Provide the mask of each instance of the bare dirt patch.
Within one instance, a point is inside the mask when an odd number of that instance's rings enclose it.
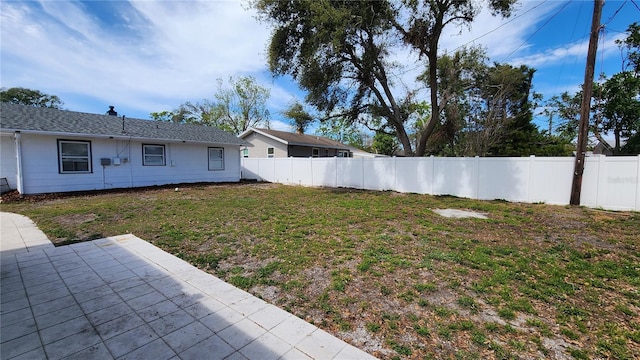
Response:
[[[91,222],[97,219],[97,215],[92,213],[86,214],[73,214],[56,216],[53,221],[58,223],[63,226],[76,226]]]

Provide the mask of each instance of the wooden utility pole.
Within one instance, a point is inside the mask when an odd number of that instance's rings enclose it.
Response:
[[[604,0],[594,0],[594,9],[591,28],[583,87],[583,94],[581,106],[574,170],[570,202],[571,205],[580,205],[582,182],[582,178],[584,170],[585,155],[587,143],[589,124],[590,105],[592,94],[594,73],[598,40],[599,36],[601,16]]]

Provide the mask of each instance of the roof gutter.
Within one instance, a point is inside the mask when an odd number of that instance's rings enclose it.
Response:
[[[307,147],[324,148],[330,149],[347,150],[351,150],[347,147],[343,147],[328,145],[319,144],[299,143],[290,143],[287,145],[294,146],[303,146]]]
[[[181,143],[204,144],[215,144],[237,146],[246,146],[247,142],[241,139],[242,143],[216,142],[210,142],[190,140],[159,138],[144,137],[128,135],[116,134],[111,135],[105,134],[69,133],[71,132],[57,132],[33,130],[9,129],[0,129],[0,132],[8,132],[28,134],[73,137],[87,137],[108,139],[127,140],[152,141],[157,141]]]

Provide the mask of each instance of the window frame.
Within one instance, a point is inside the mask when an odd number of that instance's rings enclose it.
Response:
[[[208,170],[211,171],[221,171],[225,170],[225,161],[224,148],[222,147],[208,147],[207,150],[207,154]],[[211,165],[211,150],[220,150],[221,155],[220,159],[221,167],[219,168],[212,168]]]
[[[93,173],[92,169],[92,145],[91,141],[85,140],[79,140],[57,139],[58,160],[58,164],[59,174],[88,174]],[[66,143],[82,144],[87,146],[87,155],[85,156],[63,155],[62,149],[62,145]],[[63,162],[65,158],[68,159],[82,159],[86,158],[87,164],[88,169],[80,171],[74,170],[64,170]]]
[[[267,158],[274,158],[275,156],[275,148],[273,147],[268,147],[267,150]]]
[[[142,165],[145,166],[166,166],[166,146],[163,144],[144,144],[143,142],[142,147]],[[162,154],[161,156],[162,160],[162,164],[152,163],[147,163],[147,156],[154,157],[159,157],[160,155],[153,154],[147,155],[146,152],[146,148],[149,147],[158,147],[162,148]]]
[[[248,148],[244,148],[242,152],[243,159],[244,158],[248,158],[249,156],[249,150]]]
[[[320,157],[319,152],[319,148],[312,148],[312,157],[314,158],[318,158]]]

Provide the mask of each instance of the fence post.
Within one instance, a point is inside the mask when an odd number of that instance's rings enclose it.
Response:
[[[363,191],[365,187],[364,181],[365,177],[364,164],[364,157],[362,157],[360,162],[361,174],[361,178],[360,189],[363,189]]]
[[[534,193],[533,195],[534,183],[533,185],[535,176],[534,172],[535,166],[535,155],[530,155],[529,160],[529,170],[528,193],[528,203],[533,203]]]
[[[435,159],[433,155],[430,156],[430,157],[432,165],[432,174],[430,184],[431,189],[430,190],[429,195],[434,195],[434,191],[435,173]]]
[[[397,182],[397,157],[395,156],[393,156],[393,179],[393,185],[391,190],[396,191],[398,191]]]
[[[604,171],[605,168],[606,156],[602,155],[598,155],[598,164],[597,173],[595,174],[596,178],[596,191],[595,202],[594,207],[602,206],[604,201],[603,194],[606,193],[604,188],[608,186],[605,180],[606,174]]]
[[[475,156],[476,170],[476,179],[475,181],[476,183],[474,188],[475,192],[474,197],[475,199],[479,199],[480,178],[480,158],[479,156]]]
[[[640,211],[640,153],[637,157],[638,161],[637,162],[637,167],[636,186],[636,190],[635,209],[636,211]]]
[[[335,168],[335,177],[334,188],[338,188],[338,157],[336,156],[334,156]]]

